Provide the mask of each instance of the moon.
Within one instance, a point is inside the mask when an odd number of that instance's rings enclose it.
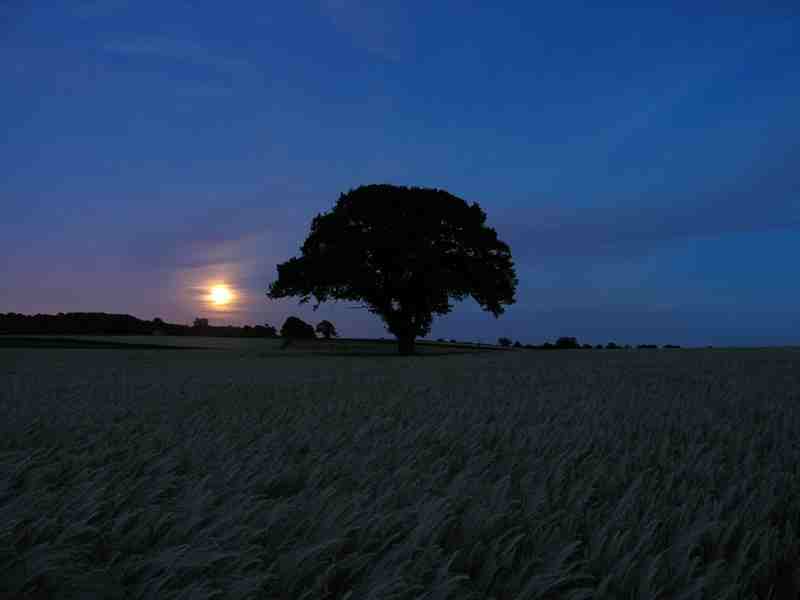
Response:
[[[230,289],[225,285],[214,285],[210,291],[210,298],[214,305],[219,306],[224,306],[230,304],[233,298],[233,295]]]

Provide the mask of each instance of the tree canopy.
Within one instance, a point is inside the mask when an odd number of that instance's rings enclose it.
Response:
[[[300,304],[306,303],[312,295],[317,299],[314,311],[329,298],[364,302],[369,311],[380,316],[398,340],[400,354],[414,354],[414,338],[429,334],[433,315],[448,314],[452,309],[449,298],[462,300],[468,295],[497,318],[504,312],[504,305],[514,304],[517,283],[509,246],[498,239],[496,231],[485,225],[486,214],[476,202],[471,205],[444,190],[386,185],[366,185],[341,195],[332,211],[318,215],[312,220],[310,232],[301,249],[303,254],[277,266],[278,279],[270,285],[267,296],[273,299],[301,295]]]

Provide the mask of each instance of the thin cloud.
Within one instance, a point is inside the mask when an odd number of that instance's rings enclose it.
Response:
[[[639,202],[601,207],[576,208],[551,204],[544,206],[506,209],[497,216],[489,215],[502,239],[509,244],[515,257],[522,261],[562,257],[566,258],[589,257],[611,260],[646,256],[666,244],[697,238],[782,230],[800,230],[800,149],[787,140],[784,144],[766,149],[748,170],[733,175],[725,181],[708,181],[703,190],[684,195],[677,192],[661,204],[647,206]]]
[[[374,55],[392,62],[400,62],[414,50],[414,32],[412,27],[398,10],[403,5],[371,0],[322,0],[321,7],[323,12],[338,31],[347,36],[358,46]]]
[[[228,73],[240,73],[245,70],[251,70],[251,64],[244,60],[225,57],[212,52],[206,47],[202,45],[184,41],[166,38],[142,38],[131,41],[106,43],[103,48],[108,52],[130,56],[150,56],[174,61],[185,62],[213,68]]]
[[[113,16],[117,16],[121,12],[128,9],[131,4],[131,0],[95,0],[76,3],[71,10],[72,15],[79,19],[84,20]]]

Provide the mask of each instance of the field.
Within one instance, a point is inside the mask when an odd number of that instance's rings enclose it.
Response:
[[[0,346],[0,598],[52,598],[497,599],[795,599],[800,588],[800,350],[743,350],[533,351],[421,345],[422,357],[397,357],[395,345],[359,340],[297,344],[280,351],[280,340],[255,340],[145,337],[124,342],[200,346],[203,350],[109,347],[46,347],[49,341]]]

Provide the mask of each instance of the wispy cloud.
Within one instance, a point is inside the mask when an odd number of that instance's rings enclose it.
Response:
[[[354,44],[383,59],[398,63],[414,50],[414,32],[410,24],[403,18],[402,9],[406,3],[388,3],[381,0],[322,0],[321,5],[322,10],[337,30],[351,38]]]
[[[82,2],[76,2],[71,9],[72,14],[79,19],[86,20],[103,17],[116,16],[122,11],[126,10],[131,5],[131,0],[90,0]]]
[[[637,202],[616,205],[575,208],[553,204],[544,206],[507,209],[497,216],[489,215],[504,240],[508,242],[516,259],[534,264],[543,258],[591,257],[595,260],[637,257],[649,254],[665,244],[694,238],[713,237],[735,234],[800,229],[800,151],[794,146],[783,145],[771,148],[746,171],[731,176],[727,182],[707,182],[706,189],[682,196],[677,194],[672,202],[647,206]]]
[[[130,56],[150,56],[174,61],[185,62],[213,68],[223,72],[238,74],[252,69],[249,62],[241,59],[225,57],[212,51],[204,45],[180,40],[160,37],[150,37],[126,41],[120,41],[107,43],[102,47],[109,52]]]

